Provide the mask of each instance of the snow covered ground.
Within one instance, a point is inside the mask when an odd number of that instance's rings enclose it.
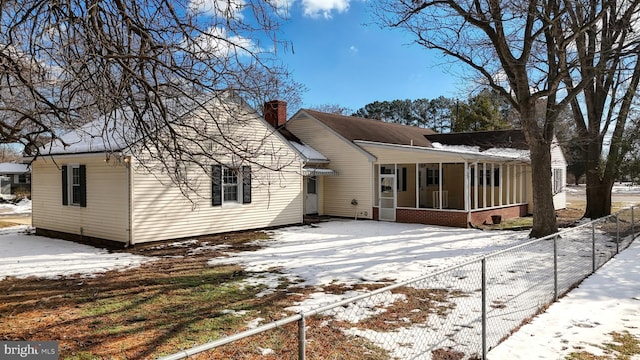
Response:
[[[249,271],[260,272],[272,269],[279,269],[301,285],[321,286],[333,283],[350,284],[385,280],[400,281],[411,279],[440,268],[458,263],[468,258],[520,243],[527,238],[529,232],[499,231],[487,232],[469,229],[371,221],[355,221],[347,220],[322,223],[312,226],[289,227],[274,231],[271,240],[259,242],[264,248],[256,251],[237,253],[228,253],[229,257],[212,259],[209,264],[241,264]]]
[[[409,282],[407,286],[420,290],[443,289],[460,295],[450,297],[447,304],[455,304],[446,315],[440,314],[428,316],[427,323],[400,327],[391,331],[362,330],[356,324],[393,308],[393,303],[405,301],[404,295],[388,291],[367,299],[330,310],[324,313],[336,319],[353,323],[353,327],[346,330],[349,334],[365,338],[385,349],[398,359],[427,358],[434,349],[453,349],[469,355],[481,353],[481,311],[481,265],[478,261],[435,276],[413,281],[416,277],[452,266],[501,249],[526,242],[528,232],[486,231],[367,221],[335,221],[311,227],[293,227],[274,231],[273,240],[261,241],[262,249],[250,252],[230,253],[228,258],[211,259],[209,264],[240,263],[247,270],[261,274],[250,283],[267,285],[271,289],[275,288],[278,278],[287,277],[294,283],[316,286],[318,291],[286,310],[303,312],[339,302],[345,299],[365,294],[364,290],[354,290],[341,294],[325,293],[322,287],[332,284],[350,284],[381,281]],[[488,344],[493,347],[523,321],[536,313],[553,299],[553,241],[544,240],[503,255],[490,257],[487,261],[488,315]],[[558,242],[558,286],[562,294],[591,270],[591,227],[586,226],[563,235]],[[605,233],[596,231],[597,264],[603,263],[615,250],[615,245]],[[264,271],[274,271],[273,277],[265,275]],[[408,318],[408,312],[398,315]],[[416,307],[409,312],[422,311]]]
[[[123,253],[111,253],[106,250],[62,240],[48,238],[29,234],[29,226],[17,226],[0,230],[0,280],[10,276],[22,278],[32,276],[47,278],[57,278],[69,275],[78,274],[86,276],[90,276],[114,269],[125,269],[139,265],[145,262],[153,260],[153,258]]]
[[[368,221],[333,221],[311,226],[289,227],[273,231],[273,240],[259,241],[263,248],[256,251],[229,254],[227,258],[211,259],[210,264],[238,263],[257,274],[247,283],[266,285],[265,293],[273,290],[285,276],[298,285],[317,286],[317,292],[288,309],[294,311],[304,311],[364,293],[356,290],[339,295],[325,293],[321,287],[332,284],[351,284],[382,281],[408,281],[424,274],[468,261],[482,255],[526,242],[528,232],[490,231]],[[599,348],[585,344],[601,344],[611,340],[607,332],[627,330],[637,335],[640,330],[640,274],[640,266],[633,261],[640,256],[640,245],[634,245],[598,273],[490,353],[491,359],[557,359],[581,346],[596,354]],[[387,332],[350,328],[347,333],[367,338],[400,358],[409,358],[433,350],[432,338],[437,339],[439,348],[453,347],[469,354],[477,353],[479,344],[479,263],[475,262],[439,276],[412,283],[411,287],[418,289],[444,289],[460,291],[461,295],[448,299],[456,304],[447,316],[430,316],[426,326],[403,327]],[[154,259],[122,253],[114,253],[84,245],[26,234],[28,227],[0,228],[0,280],[8,276],[24,277],[28,276],[57,277],[80,273],[89,276],[112,269],[126,269]],[[551,242],[547,241],[535,246],[527,246],[509,256],[498,256],[488,263],[490,289],[489,337],[492,342],[502,337],[504,332],[520,323],[522,317],[536,312],[549,296],[549,254]],[[339,308],[327,313],[336,319],[356,323],[366,318],[379,314],[395,302],[403,300],[403,294],[385,292],[368,300]],[[590,237],[590,229],[563,236],[559,250],[564,264],[580,263],[579,270],[590,267],[589,248],[583,240]],[[571,286],[576,268],[560,266],[560,286]],[[598,247],[611,250],[611,244],[603,234],[598,233]],[[545,283],[530,290],[530,283]]]
[[[636,241],[626,250],[613,259],[566,296],[552,305],[542,314],[538,316],[490,352],[488,358],[492,360],[509,359],[564,359],[570,352],[586,351],[598,356],[604,355],[602,344],[613,342],[610,333],[626,331],[640,339],[640,262],[640,242]],[[637,354],[633,359],[640,359]]]
[[[31,200],[24,199],[19,201],[19,202],[15,204],[9,203],[0,203],[0,215],[15,215],[30,214],[32,209],[32,204]]]

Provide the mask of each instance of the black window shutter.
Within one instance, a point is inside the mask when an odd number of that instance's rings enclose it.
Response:
[[[408,168],[404,167],[402,169],[402,191],[406,191],[407,189],[407,169]]]
[[[242,180],[243,186],[242,190],[243,194],[243,203],[251,203],[251,170],[250,166],[242,166]]]
[[[86,207],[87,205],[87,201],[86,197],[87,193],[86,188],[86,166],[84,165],[79,165],[79,170],[80,182],[79,186],[80,196],[79,202],[81,207]]]
[[[62,204],[64,205],[68,205],[68,177],[67,166],[65,165],[63,166],[62,167]]]
[[[222,204],[222,165],[212,165],[212,193],[211,197],[212,201],[212,206],[218,206]]]

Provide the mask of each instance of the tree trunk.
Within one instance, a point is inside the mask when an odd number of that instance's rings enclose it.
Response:
[[[537,141],[530,141],[529,146],[530,150],[532,174],[533,208],[533,227],[530,234],[530,237],[540,238],[557,232],[558,230],[553,200],[552,181],[550,143],[540,139]]]
[[[611,191],[614,179],[606,174],[602,175],[600,153],[601,155],[601,148],[599,140],[599,134],[593,134],[589,133],[590,140],[587,148],[586,171],[587,182],[586,191],[586,208],[583,217],[593,219],[603,217],[611,214]]]
[[[611,192],[613,185],[613,181],[606,179],[598,179],[598,181],[590,181],[586,191],[587,199],[587,203],[584,217],[587,218],[594,219],[606,216],[611,214],[611,209],[612,203],[611,196]]]

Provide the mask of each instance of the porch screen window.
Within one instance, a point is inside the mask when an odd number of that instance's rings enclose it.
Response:
[[[492,174],[491,169],[487,168],[486,172],[481,168],[482,164],[478,164],[479,172],[479,185],[484,185],[491,186],[491,178]],[[500,175],[499,168],[493,170],[493,179],[494,181],[493,186],[499,186],[500,180]],[[474,186],[475,184],[475,169],[471,166],[471,185]]]
[[[400,191],[407,191],[407,167],[397,168],[397,190]]]
[[[86,207],[86,165],[67,165],[62,167],[62,201],[63,205],[74,205],[82,207]]]
[[[215,164],[212,168],[212,206],[222,205],[224,203],[251,203],[251,172],[249,166],[243,166],[240,168],[233,168]]]

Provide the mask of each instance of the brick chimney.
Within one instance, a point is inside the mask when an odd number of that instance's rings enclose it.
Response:
[[[287,102],[280,100],[272,100],[264,103],[264,118],[269,124],[275,128],[282,126],[286,123],[287,107]]]

